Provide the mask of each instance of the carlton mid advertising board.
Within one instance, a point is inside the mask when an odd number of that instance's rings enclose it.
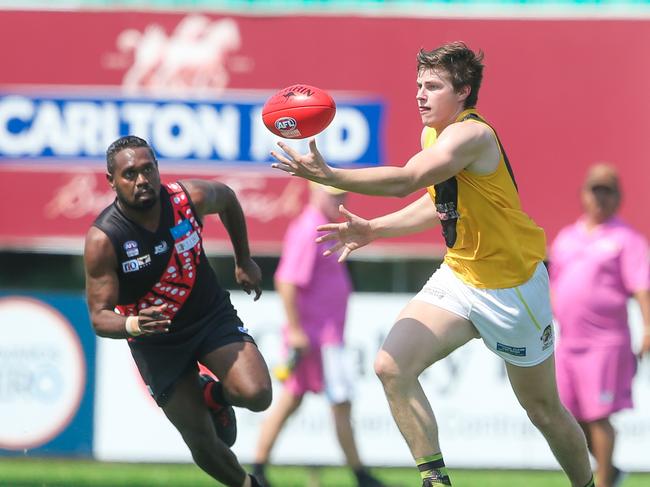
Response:
[[[650,226],[640,209],[647,206],[645,186],[650,177],[643,141],[648,128],[645,112],[650,96],[642,87],[650,83],[650,65],[644,62],[650,42],[649,20],[388,18],[344,16],[252,16],[190,13],[0,11],[0,42],[13,48],[3,50],[0,93],[0,247],[81,251],[83,235],[97,213],[113,199],[104,177],[104,149],[117,137],[131,133],[145,138],[155,147],[164,180],[186,177],[217,178],[235,186],[247,216],[254,251],[276,253],[289,220],[306,200],[306,185],[270,167],[270,152],[277,139],[261,123],[260,110],[267,98],[281,88],[300,82],[326,89],[338,103],[335,121],[316,139],[323,154],[332,164],[350,167],[404,164],[419,148],[421,125],[416,102],[416,52],[452,40],[464,40],[471,48],[484,50],[486,69],[477,107],[497,129],[514,170],[524,207],[551,237],[581,212],[578,193],[587,166],[598,161],[609,161],[621,169],[625,193],[623,216],[650,236]],[[375,243],[366,252],[440,255],[444,247],[437,231]],[[347,206],[368,218],[393,211],[413,200],[352,195]],[[218,253],[229,247],[224,229],[217,223],[207,226],[207,247]],[[291,144],[304,151],[306,145],[292,140]],[[23,35],[38,30],[39,36]]]

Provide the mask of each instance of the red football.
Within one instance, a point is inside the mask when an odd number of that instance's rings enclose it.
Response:
[[[296,84],[281,90],[269,98],[263,107],[262,116],[265,126],[272,132],[281,137],[289,139],[300,139],[313,136],[324,130],[331,122],[335,116],[336,108],[335,102],[329,94],[323,90],[316,87],[302,84]]]

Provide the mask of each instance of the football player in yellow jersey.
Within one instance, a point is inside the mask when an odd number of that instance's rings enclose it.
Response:
[[[278,143],[283,152],[272,152],[275,168],[319,183],[362,194],[402,197],[427,187],[427,194],[396,212],[367,221],[341,207],[345,223],[323,225],[319,230],[330,232],[318,239],[338,241],[329,253],[341,251],[340,260],[344,260],[351,252],[379,238],[410,234],[441,224],[447,248],[444,262],[422,289],[403,309],[376,357],[375,370],[382,383],[395,420],[421,472],[423,486],[452,485],[439,448],[437,421],[417,378],[426,368],[474,338],[482,338],[487,347],[505,360],[509,380],[521,405],[544,437],[574,487],[594,486],[585,438],[576,421],[559,402],[553,355],[553,333],[548,278],[544,263],[546,245],[544,233],[521,209],[516,183],[509,162],[495,131],[475,110],[482,77],[482,53],[475,53],[459,41],[428,51],[419,51],[416,100],[424,127],[421,138],[422,149],[404,165],[354,169],[331,168],[323,159],[312,138],[309,153],[301,155],[283,142]]]

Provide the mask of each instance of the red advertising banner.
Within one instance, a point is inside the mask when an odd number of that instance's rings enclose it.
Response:
[[[27,168],[19,166],[0,168],[0,177],[3,198],[2,217],[3,232],[0,238],[5,247],[56,251],[62,249],[80,253],[83,246],[83,237],[99,212],[114,201],[115,194],[107,182],[103,172],[84,167],[72,168],[63,171],[45,167]],[[284,177],[271,171],[253,171],[237,170],[183,173],[162,170],[163,182],[196,177],[219,180],[235,190],[246,215],[249,235],[255,254],[278,254],[286,228],[291,218],[297,215],[307,199],[308,185],[301,179]],[[436,256],[443,250],[436,242],[438,233],[433,231],[406,238],[391,239],[378,248],[367,248],[365,254],[401,253],[406,249],[422,254],[433,251]],[[231,252],[230,240],[217,215],[206,217],[204,236],[208,252],[227,254]],[[368,196],[350,195],[349,208],[365,207],[368,211],[374,200]]]
[[[450,40],[463,40],[471,47],[485,51],[486,70],[478,107],[498,131],[514,170],[524,207],[553,239],[560,227],[576,219],[580,212],[579,188],[588,165],[606,160],[620,167],[625,194],[622,216],[650,236],[650,223],[643,215],[648,204],[646,186],[650,176],[644,139],[649,127],[645,113],[650,103],[650,63],[646,62],[650,44],[650,20],[457,19],[302,16],[283,17],[147,12],[85,12],[1,11],[0,42],[3,46],[0,94],[0,246],[80,250],[84,233],[96,213],[113,199],[103,180],[103,149],[125,131],[145,135],[159,153],[164,180],[182,177],[216,177],[236,188],[247,213],[252,246],[263,252],[277,252],[288,221],[305,199],[305,184],[269,170],[268,150],[274,139],[260,127],[256,110],[273,91],[300,81],[329,90],[341,105],[334,123],[319,139],[329,160],[348,165],[403,164],[419,147],[420,122],[415,99],[415,55],[421,47],[428,49]],[[375,244],[375,252],[440,254],[442,241],[436,232]],[[349,207],[363,216],[374,216],[397,209],[411,200],[352,196]],[[229,244],[218,224],[208,225],[208,248],[221,253]]]

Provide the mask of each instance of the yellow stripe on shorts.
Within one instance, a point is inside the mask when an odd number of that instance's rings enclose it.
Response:
[[[539,323],[533,314],[531,310],[520,291],[519,288],[515,288],[516,293],[520,300],[524,306],[530,318],[534,324],[536,328],[540,331],[542,329]]]

